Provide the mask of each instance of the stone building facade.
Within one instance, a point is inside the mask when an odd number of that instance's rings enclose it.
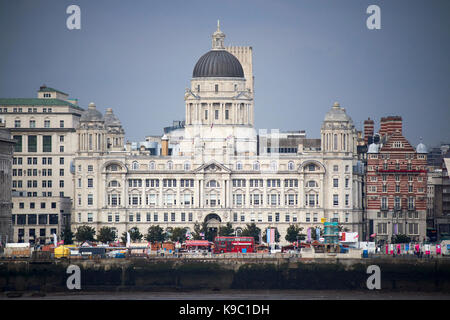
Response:
[[[13,232],[12,231],[11,217],[12,199],[11,184],[12,178],[12,160],[14,140],[10,139],[10,131],[6,129],[4,123],[0,121],[0,247],[12,239]]]
[[[224,47],[225,34],[218,28],[212,37],[212,49],[200,58],[194,68],[191,84],[185,93],[185,121],[183,125],[165,134],[161,139],[161,152],[154,152],[155,148],[123,146],[124,131],[116,117],[113,121],[96,110],[95,105],[91,104],[77,126],[78,151],[74,159],[74,206],[72,222],[74,231],[79,225],[90,225],[98,229],[104,226],[114,227],[118,234],[137,226],[143,234],[152,224],[164,227],[185,227],[192,232],[195,223],[207,222],[212,229],[229,222],[239,231],[253,221],[262,231],[267,227],[277,227],[283,243],[288,225],[298,224],[304,228],[304,234],[308,228],[323,227],[322,221],[336,221],[349,231],[361,232],[362,200],[362,169],[357,157],[357,132],[351,119],[339,103],[335,103],[325,116],[321,129],[321,138],[313,141],[297,135],[294,146],[289,146],[291,152],[280,152],[278,138],[271,133],[258,136],[254,126],[254,100],[251,47]],[[119,143],[108,148],[107,140]]]
[[[55,231],[59,236],[63,222],[70,223],[71,204],[67,205],[73,194],[73,183],[71,171],[72,160],[77,150],[78,142],[75,130],[84,110],[77,105],[77,101],[69,99],[68,94],[44,85],[37,91],[37,98],[0,98],[0,118],[11,132],[11,137],[15,140],[14,153],[12,161],[12,182],[13,200],[12,219],[14,232],[12,242],[34,242],[38,237],[41,244],[52,239],[50,232]],[[35,215],[47,215],[47,218],[35,219]],[[57,217],[53,218],[55,213]]]

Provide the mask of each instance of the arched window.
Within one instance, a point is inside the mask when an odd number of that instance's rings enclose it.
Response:
[[[136,161],[135,160],[132,164],[132,170],[138,170],[139,168],[139,163]]]
[[[314,164],[309,164],[308,167],[308,171],[315,171],[316,167]]]
[[[108,187],[120,187],[120,183],[118,181],[114,180],[112,182],[111,180],[108,184]]]
[[[253,163],[253,170],[255,171],[259,171],[260,169],[260,163],[257,161]]]
[[[277,171],[278,165],[277,167],[277,163],[276,161],[272,161],[270,164],[270,170],[273,171]]]
[[[172,170],[173,168],[173,162],[172,161],[168,161],[166,166],[167,170]]]
[[[216,188],[220,187],[220,184],[215,180],[210,180],[206,185],[206,187],[211,188]]]
[[[242,170],[242,163],[241,162],[237,162],[236,165],[236,170]]]
[[[289,171],[293,171],[294,169],[294,162],[290,161],[288,164],[288,169]]]
[[[119,168],[116,164],[112,164],[108,166],[107,166],[106,170],[109,171],[118,171],[118,167]]]
[[[155,162],[153,161],[152,160],[149,164],[149,170],[155,170]]]
[[[307,187],[309,187],[313,188],[318,187],[318,185],[316,181],[312,180],[311,180],[307,182]]]

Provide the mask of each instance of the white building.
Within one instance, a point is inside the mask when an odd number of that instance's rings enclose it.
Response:
[[[278,228],[282,242],[289,224],[298,224],[305,229],[322,226],[321,219],[336,220],[349,231],[362,232],[361,170],[357,171],[356,131],[351,119],[336,102],[325,117],[321,130],[321,141],[314,147],[309,146],[305,134],[296,134],[299,143],[285,153],[274,147],[278,141],[275,133],[263,133],[259,143],[270,143],[272,152],[257,152],[266,148],[258,145],[258,137],[254,125],[254,98],[251,47],[224,47],[224,35],[218,28],[212,36],[212,49],[200,58],[195,66],[190,88],[185,91],[185,126],[164,134],[160,144],[153,138],[151,143],[161,147],[161,151],[152,152],[143,145],[133,149],[130,144],[123,148],[124,132],[117,118],[111,116],[111,110],[103,117],[92,104],[80,120],[78,129],[79,149],[74,161],[74,206],[72,226],[90,225],[98,229],[104,226],[114,227],[119,234],[136,226],[144,235],[151,224],[164,227],[186,227],[192,231],[195,223],[207,222],[212,228],[231,222],[234,228],[243,229],[246,224],[255,222],[262,231],[269,226]],[[169,144],[173,150],[169,156]]]
[[[12,213],[13,235],[12,242],[36,242],[44,243],[52,239],[51,233],[60,234],[64,226],[70,223],[71,204],[70,199],[73,194],[73,184],[71,170],[72,159],[77,151],[77,137],[75,129],[84,110],[77,105],[76,100],[70,100],[67,93],[42,85],[38,91],[37,98],[0,98],[0,120],[10,131],[12,137],[15,141],[12,163],[12,178],[13,202]]]

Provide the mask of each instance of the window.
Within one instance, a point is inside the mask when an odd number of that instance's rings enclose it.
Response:
[[[345,188],[348,188],[349,186],[349,178],[345,178]]]
[[[64,169],[60,169],[60,174],[58,175],[63,176],[64,176]]]
[[[28,152],[37,152],[37,136],[33,135],[29,136],[28,137]]]
[[[93,179],[92,178],[88,178],[88,188],[92,188],[93,186]]]
[[[63,165],[64,163],[64,158],[62,157],[60,157],[60,162],[59,160],[60,165]]]
[[[215,120],[218,120],[219,118],[219,110],[214,110],[215,112]]]
[[[36,121],[34,120],[30,120],[29,124],[30,126],[30,128],[35,128],[36,126]]]
[[[229,111],[227,108],[225,111],[225,119],[228,120],[229,118]]]
[[[339,169],[338,165],[334,165],[333,167],[333,171],[336,172],[338,172],[338,167]]]
[[[62,154],[64,151],[64,146],[60,146],[60,147],[59,149]]]
[[[64,120],[60,120],[60,128],[64,128]]]
[[[155,170],[155,162],[153,161],[152,160],[149,164],[149,170]]]
[[[184,165],[184,169],[185,171],[189,171],[191,166],[190,167],[190,162],[185,162]]]
[[[20,128],[21,126],[21,121],[19,120],[15,120],[14,125],[15,128]]]
[[[308,171],[315,171],[316,166],[313,164],[309,164],[308,167]]]
[[[92,194],[88,194],[88,196],[87,201],[88,205],[93,205],[93,196]]]
[[[288,165],[288,169],[289,171],[293,171],[294,169],[294,163],[293,162],[289,162]]]
[[[14,135],[13,138],[16,142],[14,146],[14,152],[22,152],[22,136],[20,135]]]
[[[215,92],[218,92],[219,88],[219,85],[217,84],[215,84]]]
[[[44,120],[44,128],[50,128],[50,120]]]
[[[87,221],[88,222],[93,222],[93,213],[87,213],[87,218],[88,216]]]
[[[333,206],[337,206],[339,205],[338,196],[339,195],[335,194],[333,196]]]
[[[132,170],[138,170],[139,168],[139,163],[135,161],[135,162],[132,163]]]
[[[93,165],[88,165],[88,172],[93,172]],[[112,170],[110,171],[114,171],[116,170]]]
[[[336,179],[333,179],[333,187],[336,188],[338,187],[338,179],[334,178]]]
[[[64,142],[64,137],[65,136],[61,135],[60,134],[59,139],[60,142]]]
[[[242,163],[241,162],[237,162],[236,165],[236,170],[240,171],[241,169],[242,171]]]

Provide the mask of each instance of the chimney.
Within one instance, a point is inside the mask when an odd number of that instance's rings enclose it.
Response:
[[[168,137],[164,134],[162,138],[161,139],[161,144],[162,148],[161,155],[164,156],[168,156],[168,144],[169,140]]]
[[[402,118],[399,116],[387,116],[389,117],[385,117],[381,118],[380,125],[380,130],[379,132],[381,137],[385,136],[389,136],[393,134],[393,133],[397,131],[401,134],[402,134]]]
[[[368,119],[364,121],[364,141],[366,145],[369,143],[369,137],[372,137],[374,133],[374,121],[369,118]]]

